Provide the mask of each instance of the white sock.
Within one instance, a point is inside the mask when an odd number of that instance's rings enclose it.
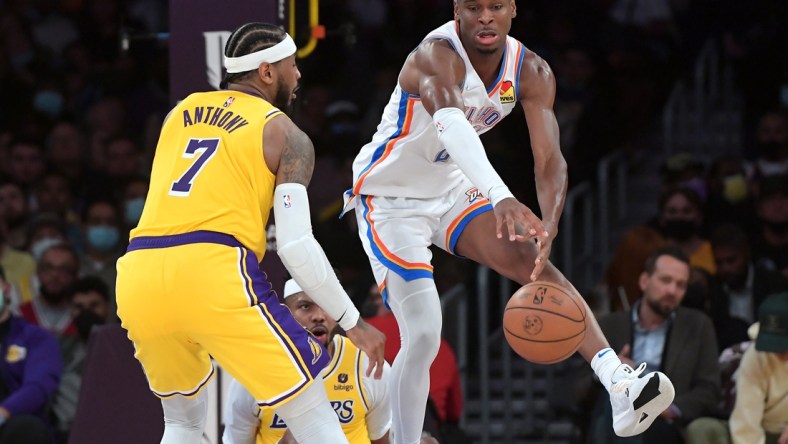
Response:
[[[615,351],[611,348],[605,348],[596,353],[590,364],[595,373],[608,392],[610,392],[612,384],[611,380],[613,372],[622,364]]]

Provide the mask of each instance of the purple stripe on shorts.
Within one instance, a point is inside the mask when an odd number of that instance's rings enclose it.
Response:
[[[236,239],[232,235],[210,231],[195,231],[176,235],[154,236],[144,236],[133,238],[130,242],[126,252],[144,249],[151,249],[164,248],[197,243],[211,243],[224,245],[234,247],[245,247]]]
[[[246,257],[246,269],[252,280],[252,289],[259,304],[264,304],[270,317],[261,309],[261,313],[268,317],[269,321],[279,326],[298,350],[292,350],[287,342],[282,338],[283,342],[287,344],[291,354],[300,356],[308,369],[301,369],[305,374],[309,374],[314,380],[329,361],[328,353],[321,343],[311,336],[304,327],[295,320],[287,307],[280,303],[272,287],[261,270],[254,252],[249,251]]]

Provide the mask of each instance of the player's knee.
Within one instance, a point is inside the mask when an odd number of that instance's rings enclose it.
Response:
[[[441,334],[439,323],[431,322],[433,323],[423,323],[415,325],[408,329],[407,334],[403,335],[403,341],[402,348],[409,354],[413,353],[431,360],[436,356],[440,345]]]
[[[170,398],[162,399],[162,405],[164,416],[165,424],[192,429],[197,429],[202,430],[207,416],[206,392],[202,391],[198,394],[190,399],[180,395],[176,395]]]

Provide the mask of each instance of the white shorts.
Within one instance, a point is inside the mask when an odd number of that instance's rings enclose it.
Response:
[[[420,278],[432,278],[431,254],[429,247],[433,244],[454,255],[456,244],[466,226],[473,218],[492,209],[491,203],[466,179],[444,196],[426,199],[358,195],[350,204],[355,210],[361,241],[370,261],[377,284],[384,291],[386,274],[390,269],[408,281]]]

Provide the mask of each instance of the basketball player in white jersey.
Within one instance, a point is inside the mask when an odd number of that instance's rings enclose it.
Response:
[[[442,318],[438,293],[432,278],[430,244],[485,265],[522,284],[538,279],[550,281],[576,292],[572,284],[548,261],[564,203],[567,186],[567,167],[559,146],[559,131],[553,109],[556,79],[547,63],[508,34],[517,9],[514,0],[454,0],[454,19],[430,33],[407,59],[373,140],[362,148],[353,165],[354,186],[347,194],[346,210],[355,209],[361,239],[384,297],[400,324],[402,347],[392,367],[393,438],[400,444],[418,444],[424,418],[424,408],[428,395],[430,364],[438,352]],[[665,375],[656,371],[638,379],[645,366],[634,369],[622,363],[606,340],[588,308],[586,337],[579,350],[611,395],[615,432],[622,437],[642,433],[673,401],[674,387]],[[479,137],[512,111],[517,102],[523,106],[535,161],[535,182],[542,220],[515,198],[488,161]]]

